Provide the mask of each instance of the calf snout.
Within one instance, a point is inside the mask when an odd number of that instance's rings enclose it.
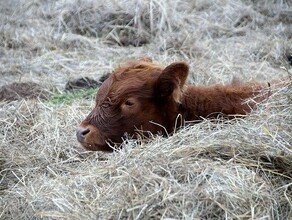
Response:
[[[100,132],[95,126],[85,123],[81,123],[80,127],[76,129],[76,136],[78,141],[82,146],[88,150],[97,151],[112,151],[112,148],[109,146],[107,144],[104,137],[100,134]]]
[[[85,140],[86,135],[90,133],[90,129],[88,128],[77,128],[76,134],[77,138],[78,141],[82,143],[86,141]]]

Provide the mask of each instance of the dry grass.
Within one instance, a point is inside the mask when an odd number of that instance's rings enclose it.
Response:
[[[25,0],[0,1],[0,87],[15,82],[35,82],[54,92],[63,90],[68,80],[82,76],[98,78],[122,62],[132,58],[148,56],[160,63],[168,64],[173,61],[184,60],[190,63],[192,74],[189,79],[192,84],[229,83],[234,75],[244,80],[253,79],[267,81],[273,79],[286,78],[287,83],[247,118],[230,121],[206,121],[183,129],[168,138],[155,137],[151,140],[126,140],[122,150],[109,154],[85,151],[77,144],[74,130],[94,105],[94,98],[81,99],[74,95],[69,102],[54,102],[42,99],[7,101],[0,101],[0,219],[115,219],[119,218],[136,219],[228,219],[289,219],[292,215],[292,131],[292,103],[291,64],[288,59],[292,52],[292,6],[290,1],[249,0],[223,1],[208,0],[184,1],[171,0],[123,1],[110,0],[100,4],[90,0],[73,1]]]

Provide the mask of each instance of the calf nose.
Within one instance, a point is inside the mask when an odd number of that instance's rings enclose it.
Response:
[[[78,128],[76,132],[77,140],[80,142],[84,142],[85,138],[85,137],[90,131],[90,129],[86,128]]]

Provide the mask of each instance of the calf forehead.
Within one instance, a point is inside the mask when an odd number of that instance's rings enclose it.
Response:
[[[114,81],[110,90],[109,95],[110,96],[119,96],[119,97],[123,96],[136,95],[140,94],[141,95],[145,94],[145,95],[151,91],[153,91],[154,84],[156,79],[155,75],[149,75],[148,77],[144,77],[144,75],[137,75],[135,76],[131,76],[123,78],[124,79]]]
[[[150,80],[154,77],[156,77],[161,73],[162,69],[162,67],[158,65],[149,62],[139,61],[134,61],[126,64],[118,68],[114,71],[113,72],[114,78],[119,81],[120,80],[125,80],[133,78],[138,78],[142,80]]]
[[[150,65],[147,63],[138,64],[136,63],[129,66],[120,67],[113,72],[110,76],[103,84],[100,88],[97,95],[97,99],[102,100],[109,98],[113,99],[118,97],[120,98],[127,95],[136,95],[143,96],[147,94],[149,96],[154,86],[155,82],[159,76],[162,70],[159,66],[154,65]]]

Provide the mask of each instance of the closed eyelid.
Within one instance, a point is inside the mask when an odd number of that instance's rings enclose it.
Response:
[[[125,104],[129,106],[135,105],[133,104],[135,103],[129,100],[126,100]]]

